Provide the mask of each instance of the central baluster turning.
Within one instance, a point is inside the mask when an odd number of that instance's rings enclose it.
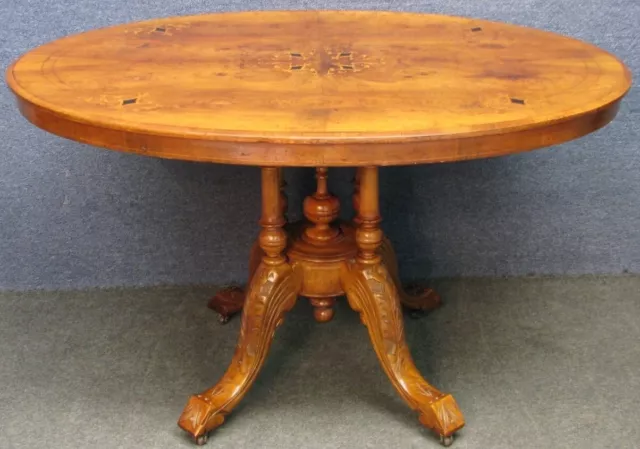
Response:
[[[340,206],[338,198],[329,193],[327,182],[328,172],[327,168],[316,168],[317,189],[314,194],[305,198],[303,205],[304,216],[315,226],[309,226],[304,230],[303,238],[308,242],[317,245],[322,245],[334,241],[339,238],[340,232],[338,227],[330,225],[338,218]]]

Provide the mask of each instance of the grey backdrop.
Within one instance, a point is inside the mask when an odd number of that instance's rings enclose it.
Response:
[[[130,285],[212,283],[244,281],[247,250],[256,232],[259,209],[259,172],[257,168],[199,164],[146,158],[89,147],[46,134],[21,119],[6,86],[0,87],[0,289],[59,288]],[[616,121],[603,130],[581,140],[550,149],[495,159],[429,166],[390,168],[381,171],[384,226],[397,248],[406,279],[425,277],[640,272],[640,155],[638,151],[640,94],[632,89]],[[126,2],[122,0],[3,0],[0,10],[0,65],[5,67],[20,54],[37,45],[65,35],[108,25],[154,17],[240,9],[340,9],[346,1],[206,1]],[[640,4],[637,0],[448,0],[406,1],[351,1],[349,9],[384,9],[443,13],[493,19],[541,28],[588,40],[620,56],[636,74],[640,66],[639,38]],[[312,171],[292,168],[287,171],[292,217],[300,217],[299,199],[312,188]],[[347,204],[352,170],[331,170],[331,187]]]

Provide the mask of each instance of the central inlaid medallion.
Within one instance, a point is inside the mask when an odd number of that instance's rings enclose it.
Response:
[[[298,71],[306,71],[321,76],[325,76],[338,73],[351,72],[357,72],[369,67],[366,55],[355,53],[349,49],[337,50],[329,48],[319,48],[308,52],[294,51],[289,52],[289,65],[286,69],[293,72]]]

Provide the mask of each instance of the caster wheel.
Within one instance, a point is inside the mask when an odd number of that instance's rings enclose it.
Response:
[[[223,325],[228,323],[230,321],[230,317],[225,315],[220,314],[218,318],[219,323]]]
[[[201,446],[205,445],[208,441],[208,434],[204,434],[194,438],[194,441],[197,446]]]
[[[423,310],[411,310],[409,313],[410,318],[415,319],[419,319],[425,316],[426,314],[427,313]]]
[[[453,435],[446,436],[440,435],[440,442],[444,447],[448,447],[452,445],[454,440],[454,439]]]

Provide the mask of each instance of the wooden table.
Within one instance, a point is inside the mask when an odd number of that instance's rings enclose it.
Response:
[[[7,80],[23,115],[32,123],[59,136],[107,148],[161,157],[262,167],[262,213],[260,233],[251,255],[250,282],[245,296],[230,291],[218,296],[221,312],[236,297],[244,301],[240,338],[232,361],[222,379],[209,390],[191,397],[178,423],[201,445],[246,394],[264,363],[275,331],[300,295],[311,299],[317,321],[331,320],[335,298],[344,294],[367,328],[376,353],[390,381],[425,426],[434,430],[446,446],[465,422],[453,397],[434,388],[418,373],[405,342],[401,304],[413,309],[431,309],[440,302],[436,294],[428,290],[413,296],[401,290],[393,249],[379,227],[378,166],[443,162],[502,155],[565,142],[601,128],[615,117],[620,101],[630,86],[630,71],[612,55],[590,44],[543,31],[480,20],[447,16],[373,12],[251,12],[167,18],[106,28],[59,39],[26,53],[7,70]],[[317,191],[304,200],[305,223],[288,225],[285,218],[286,198],[282,190],[282,166],[316,166]],[[327,168],[354,165],[357,169],[353,199],[357,215],[351,223],[338,223],[339,201],[327,190]]]

